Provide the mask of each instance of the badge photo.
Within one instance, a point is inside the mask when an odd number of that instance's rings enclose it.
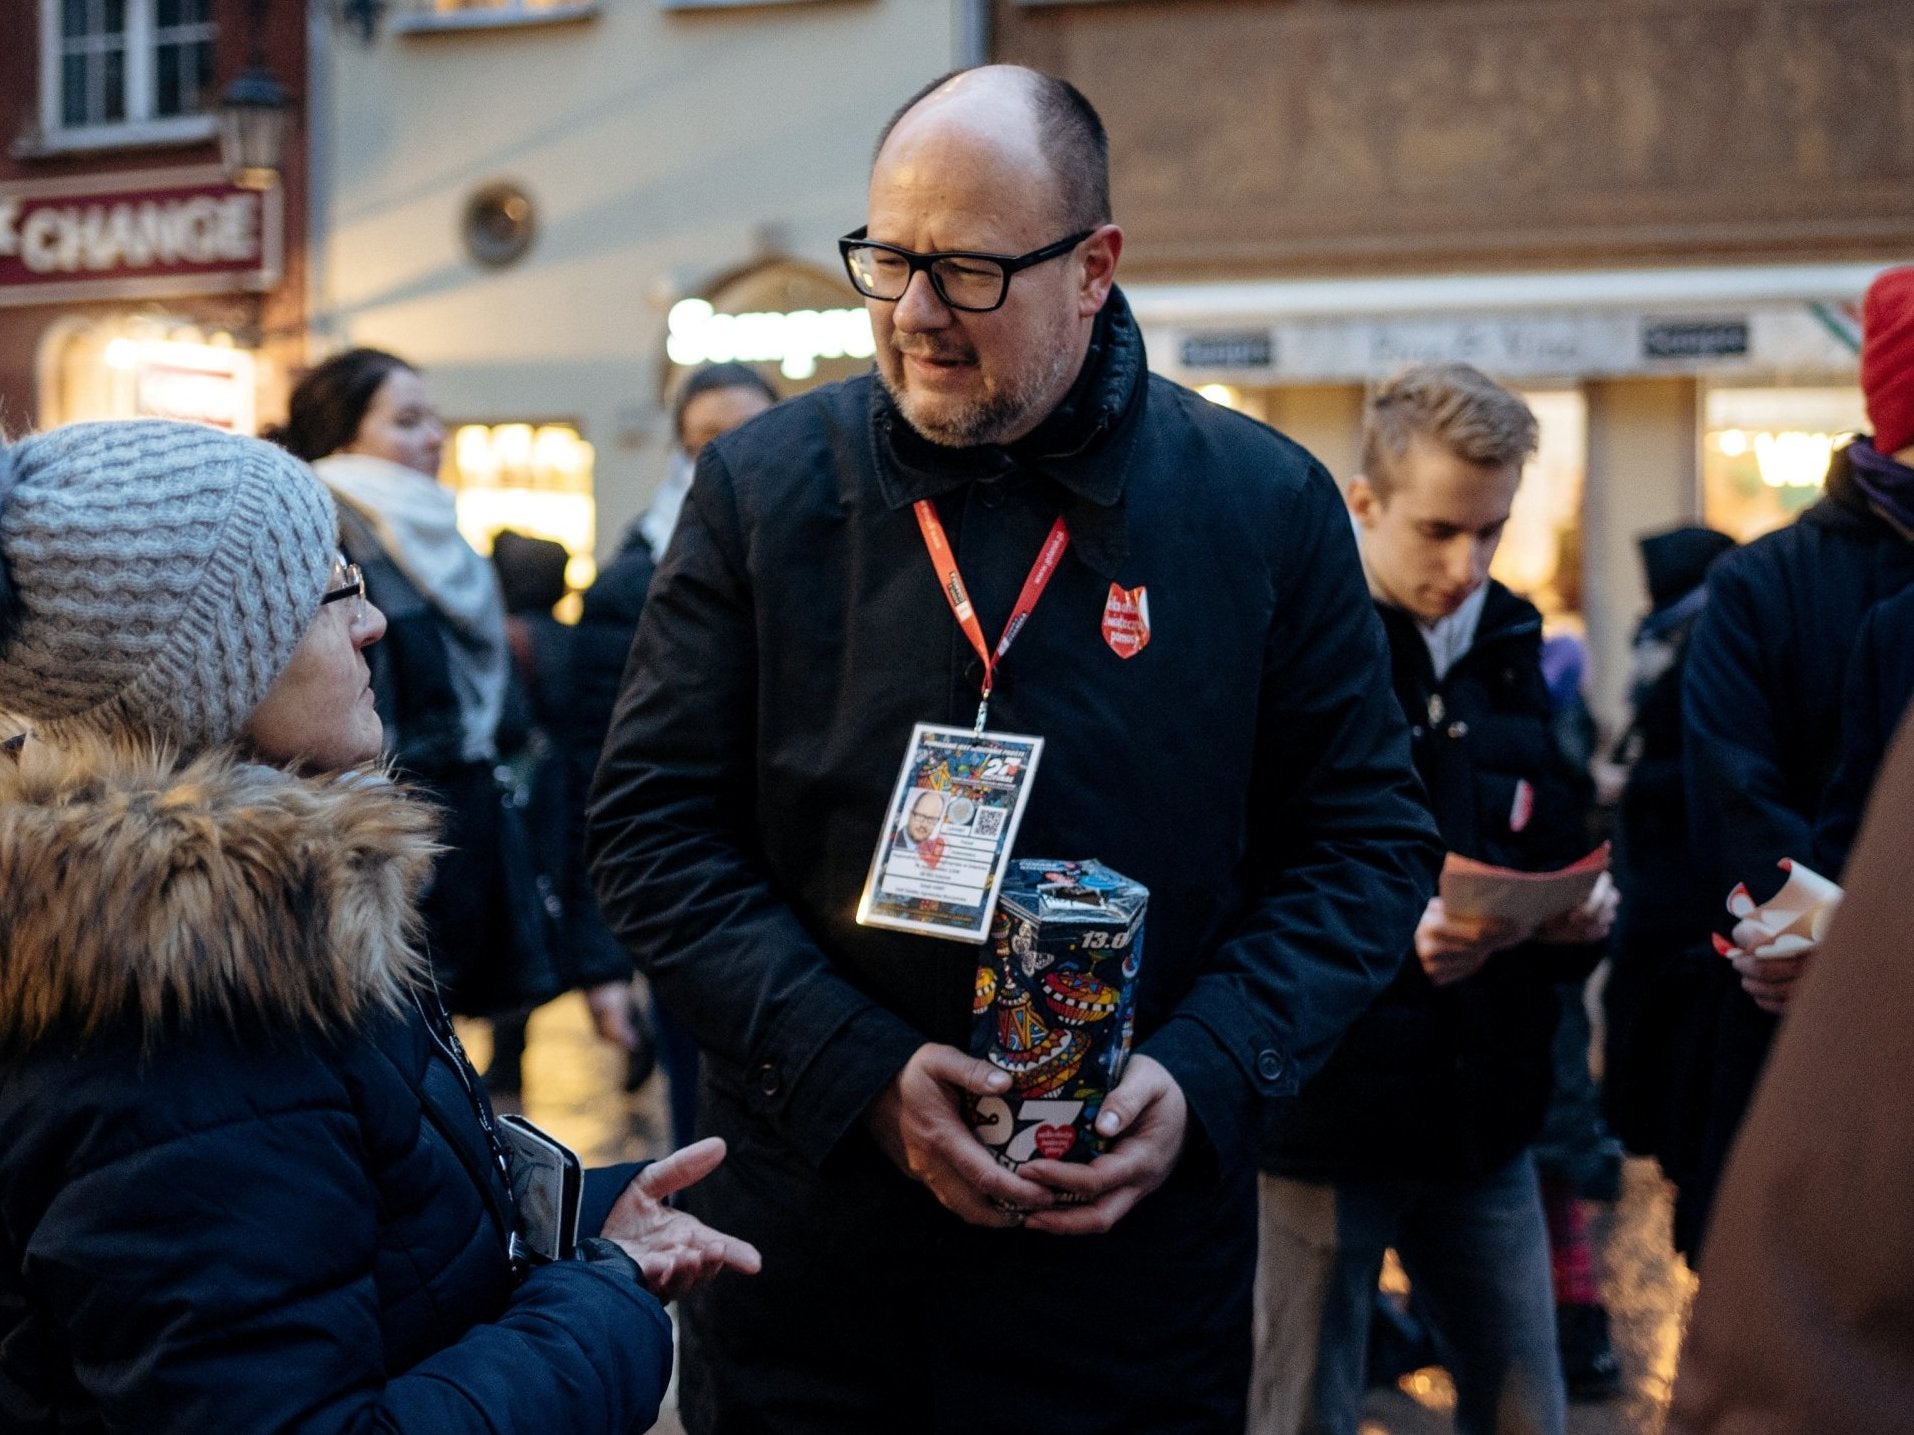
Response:
[[[1102,620],[1102,630],[1106,643],[1120,657],[1126,659],[1133,657],[1149,644],[1151,633],[1147,589],[1143,584],[1128,590],[1112,583]]]

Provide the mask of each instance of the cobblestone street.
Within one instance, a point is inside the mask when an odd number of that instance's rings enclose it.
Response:
[[[1613,1209],[1596,1208],[1596,1228],[1601,1245],[1603,1286],[1625,1379],[1624,1395],[1610,1402],[1571,1406],[1568,1435],[1657,1435],[1669,1396],[1681,1332],[1694,1288],[1693,1276],[1669,1253],[1670,1204],[1666,1188],[1651,1163],[1631,1160],[1625,1169],[1623,1195]],[[594,1036],[582,997],[573,993],[534,1014],[524,1064],[525,1114],[579,1151],[588,1165],[663,1154],[669,1139],[662,1077],[656,1076],[636,1095],[623,1092],[623,1057]],[[1361,1435],[1441,1435],[1451,1429],[1452,1392],[1442,1371],[1429,1369],[1404,1378],[1399,1389],[1371,1393]],[[482,1067],[489,1058],[490,1038],[482,1025],[460,1023],[474,1061]],[[674,1409],[667,1410],[658,1435],[683,1435]]]

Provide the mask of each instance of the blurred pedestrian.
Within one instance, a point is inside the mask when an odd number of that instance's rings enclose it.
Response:
[[[1628,1150],[1656,1158],[1677,1185],[1690,1178],[1682,1154],[1695,1151],[1705,1108],[1720,962],[1707,937],[1721,903],[1712,864],[1690,846],[1682,757],[1681,689],[1689,643],[1708,596],[1705,580],[1711,565],[1736,546],[1731,537],[1702,526],[1680,526],[1638,540],[1651,609],[1638,626],[1632,646],[1629,725],[1614,746],[1611,768],[1620,784],[1615,821],[1613,871],[1622,896],[1605,993],[1603,1113]]]
[[[614,1021],[606,1036],[629,1052],[641,1045],[628,1002],[631,959],[600,917],[583,852],[585,787],[576,780],[579,629],[558,619],[554,611],[569,593],[566,574],[570,556],[563,544],[506,530],[494,536],[492,555],[505,606],[508,643],[525,707],[524,735],[506,762],[513,799],[523,813],[540,895],[556,912],[551,930],[553,965],[564,990],[583,989],[594,1014],[606,1008]],[[484,1073],[488,1090],[496,1096],[518,1097],[528,1013],[502,1015],[494,1019],[492,1057]],[[593,744],[585,760],[595,762],[598,747]]]
[[[305,467],[271,445],[181,422],[77,424],[0,448],[0,707],[12,736],[0,755],[0,1260],[0,1417],[11,1432],[455,1432],[640,1431],[655,1419],[671,1367],[671,1330],[660,1303],[722,1268],[754,1269],[755,1255],[662,1203],[723,1156],[715,1141],[633,1175],[632,1167],[586,1173],[582,1257],[529,1265],[511,1245],[521,1221],[500,1136],[411,936],[434,851],[431,810],[384,777],[365,654],[386,629],[357,569],[338,555],[334,503]]]
[[[1813,1435],[1914,1432],[1914,1327],[1908,1319],[1909,1292],[1914,1289],[1914,1225],[1908,1194],[1914,1187],[1914,1085],[1907,1079],[1907,1033],[1914,1028],[1914,981],[1906,891],[1914,863],[1914,725],[1904,721],[1887,759],[1847,869],[1847,892],[1820,951],[1796,985],[1764,1075],[1733,1149],[1700,1263],[1699,1291],[1677,1375],[1667,1428],[1671,1435]]]
[[[1113,283],[1123,232],[1110,222],[1106,136],[1091,105],[1063,80],[994,65],[938,80],[907,104],[879,140],[866,224],[840,243],[873,322],[879,372],[798,396],[709,445],[648,600],[593,798],[594,860],[604,911],[705,1054],[700,1123],[735,1138],[726,1183],[702,1188],[697,1211],[764,1249],[766,1276],[687,1302],[681,1396],[690,1431],[1109,1431],[1241,1435],[1254,1235],[1252,1135],[1265,1105],[1290,1093],[1395,969],[1430,886],[1435,852],[1342,506],[1322,466],[1270,430],[1149,373],[1137,323]],[[965,1100],[1010,1090],[1010,1074],[968,1055],[980,946],[855,920],[921,722],[1002,744],[1041,734],[1041,767],[998,755],[1003,780],[1034,783],[1015,842],[1025,855],[1098,857],[1151,890],[1134,1051],[1095,1119],[1109,1150],[1091,1160],[1001,1165],[965,1120]]]
[[[1718,903],[1740,883],[1759,904],[1781,888],[1783,859],[1810,861],[1820,808],[1842,751],[1841,704],[1854,637],[1870,607],[1914,582],[1914,275],[1914,267],[1886,271],[1864,296],[1861,383],[1874,435],[1856,439],[1835,453],[1822,498],[1795,523],[1722,558],[1709,573],[1709,600],[1694,629],[1684,681],[1684,747],[1692,847],[1714,861],[1708,889]],[[1723,1162],[1758,1077],[1793,979],[1813,957],[1718,961],[1711,980],[1713,1049],[1706,1055],[1707,1088],[1693,1099],[1707,1114],[1692,1151],[1675,1153],[1681,1179],[1674,1232],[1680,1250],[1697,1251]]]
[[[707,364],[684,378],[673,405],[673,443],[667,475],[645,513],[627,530],[616,553],[586,592],[577,632],[576,725],[572,745],[576,790],[587,792],[608,732],[620,685],[655,567],[665,554],[689,491],[696,460],[710,441],[749,421],[779,401],[775,388],[755,369],[740,363]],[[674,1145],[689,1143],[695,1134],[699,1062],[697,1046],[688,1029],[662,1003],[652,1001],[648,1022],[667,1081]],[[589,994],[600,1031],[643,1057],[639,1036],[646,1019],[628,985],[621,994],[599,986]]]
[[[513,682],[502,599],[492,566],[459,534],[454,494],[436,481],[445,432],[419,373],[400,358],[359,347],[330,358],[307,373],[292,391],[287,424],[267,435],[310,463],[338,501],[344,551],[364,571],[369,594],[388,616],[388,637],[371,655],[374,690],[391,757],[406,777],[427,791],[445,808],[444,850],[422,905],[434,971],[453,1010],[480,1016],[523,1012],[557,994],[562,985],[551,954],[553,912],[539,889],[529,835],[496,774]]]
[[[1530,1150],[1549,1103],[1558,983],[1586,977],[1599,958],[1614,906],[1606,889],[1539,929],[1448,912],[1439,896],[1428,901],[1408,960],[1296,1101],[1281,1111],[1265,1151],[1259,1298],[1271,1305],[1259,1335],[1252,1430],[1356,1435],[1372,1306],[1387,1248],[1396,1248],[1457,1387],[1456,1428],[1468,1435],[1562,1431],[1565,1419],[1548,1235]],[[1555,869],[1585,855],[1592,784],[1556,745],[1538,610],[1487,576],[1538,428],[1523,400],[1464,364],[1412,366],[1379,387],[1365,407],[1361,471],[1347,486],[1363,562],[1390,647],[1396,696],[1411,725],[1413,755],[1446,846],[1458,855],[1521,870]]]

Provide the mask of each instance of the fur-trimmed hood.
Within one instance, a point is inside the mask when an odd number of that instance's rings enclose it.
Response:
[[[0,1049],[17,1049],[55,1029],[91,1032],[120,1019],[136,1020],[150,1039],[169,1023],[216,1017],[232,1024],[331,1030],[350,1025],[373,1007],[396,1009],[427,970],[418,949],[415,904],[436,852],[432,811],[375,772],[305,779],[219,751],[187,761],[153,749],[125,750],[100,742],[44,743],[30,737],[0,756]]]

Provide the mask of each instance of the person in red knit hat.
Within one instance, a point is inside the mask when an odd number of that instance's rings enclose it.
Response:
[[[1739,883],[1761,902],[1781,887],[1783,858],[1813,862],[1815,832],[1843,746],[1842,701],[1856,639],[1870,608],[1914,586],[1914,267],[1899,267],[1878,275],[1864,299],[1860,378],[1874,435],[1857,438],[1834,454],[1822,498],[1795,523],[1723,557],[1709,573],[1707,606],[1694,628],[1684,680],[1684,749],[1691,849],[1721,899]],[[1694,1087],[1677,1098],[1707,1116],[1678,1149],[1659,1154],[1679,1189],[1675,1231],[1678,1247],[1697,1251],[1719,1174],[1800,973],[1817,959],[1811,951],[1786,959],[1758,959],[1732,950],[1726,960],[1702,946],[1692,956],[1699,1002],[1709,1008],[1681,1030],[1707,1033],[1713,1049],[1686,1053]],[[1724,901],[1718,935],[1733,942]]]
[[[1907,460],[1906,450],[1914,446],[1914,266],[1891,269],[1880,275],[1869,288],[1863,304],[1863,342],[1860,364],[1860,380],[1873,433],[1872,446],[1880,453]]]

